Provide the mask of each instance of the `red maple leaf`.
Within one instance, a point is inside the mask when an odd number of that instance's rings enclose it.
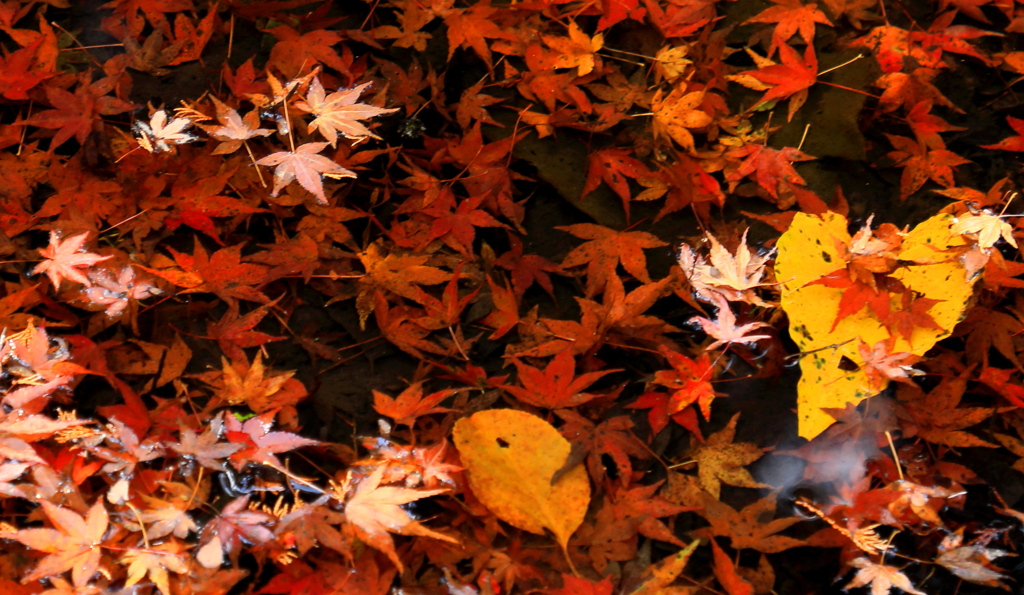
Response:
[[[509,270],[513,289],[517,298],[522,298],[528,288],[535,282],[539,285],[555,300],[554,288],[548,273],[565,274],[561,267],[536,254],[524,254],[524,244],[518,237],[509,232],[508,236],[510,249],[492,262],[493,265]]]
[[[741,147],[728,151],[725,156],[732,159],[746,158],[737,168],[727,170],[726,178],[730,183],[730,193],[741,179],[752,175],[758,184],[774,198],[778,198],[782,181],[790,187],[797,185],[805,185],[805,181],[795,170],[791,164],[795,162],[812,160],[816,158],[806,154],[793,147],[786,147],[782,149],[776,149],[757,143],[747,143]]]
[[[1012,129],[1017,133],[1017,136],[1008,137],[993,145],[982,145],[981,148],[1020,152],[1024,152],[1024,120],[1018,119],[1011,116],[1007,116],[1007,122]]]
[[[102,130],[102,122],[98,116],[119,114],[132,110],[135,106],[119,99],[106,95],[117,85],[117,79],[110,77],[91,82],[81,79],[74,93],[55,87],[47,86],[45,90],[48,102],[54,109],[44,110],[25,120],[22,124],[58,130],[50,144],[51,151],[60,146],[73,137],[80,143],[85,143],[87,137],[94,130]]]
[[[756,105],[762,105],[770,101],[789,98],[788,119],[791,120],[796,111],[806,102],[809,88],[817,82],[818,62],[812,45],[808,45],[802,59],[792,47],[785,43],[778,45],[782,63],[764,67],[754,71],[743,72],[731,79],[751,87],[746,77],[753,79],[764,85],[772,86]]]
[[[628,149],[608,148],[591,153],[588,159],[588,171],[586,180],[580,199],[584,199],[594,190],[598,187],[602,180],[620,197],[628,220],[630,211],[629,204],[632,199],[632,195],[627,178],[637,179],[655,177],[655,173],[650,171],[643,163],[631,156],[632,151]]]
[[[658,434],[667,426],[670,419],[695,435],[703,443],[703,437],[701,433],[695,408],[687,407],[669,416],[668,409],[670,398],[668,394],[656,391],[642,393],[634,403],[625,406],[630,409],[648,409],[648,421],[652,431],[652,438]]]
[[[673,370],[663,370],[655,373],[654,383],[667,387],[673,391],[668,407],[668,414],[672,415],[682,410],[690,404],[697,403],[706,419],[710,419],[710,405],[716,395],[710,381],[712,370],[710,358],[707,352],[702,353],[699,359],[695,361],[664,346],[659,346],[659,350],[671,366]]]
[[[244,353],[240,349],[261,346],[269,342],[281,340],[285,337],[274,336],[261,332],[252,330],[269,312],[270,308],[274,306],[280,298],[273,302],[259,306],[243,316],[239,316],[239,306],[237,301],[229,302],[228,309],[220,320],[216,322],[207,322],[207,338],[216,340],[220,348],[227,357],[233,360],[240,360],[245,359]]]
[[[422,382],[416,382],[409,386],[398,397],[393,398],[377,390],[373,391],[374,400],[373,407],[380,414],[393,419],[396,425],[406,425],[412,428],[417,418],[427,415],[450,411],[450,409],[438,406],[442,401],[453,396],[458,391],[450,389],[435,392],[429,395],[424,396]]]
[[[565,350],[557,354],[543,371],[523,363],[517,359],[513,360],[519,372],[518,379],[522,387],[506,385],[502,387],[519,400],[530,405],[552,409],[578,406],[597,396],[583,391],[603,376],[620,370],[607,370],[586,373],[576,376],[575,359],[569,351]]]

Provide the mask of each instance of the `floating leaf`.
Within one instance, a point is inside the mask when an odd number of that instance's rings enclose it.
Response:
[[[562,548],[566,548],[570,537],[581,524],[590,501],[590,485],[584,466],[577,466],[552,485],[551,480],[570,454],[570,444],[553,426],[542,419],[526,412],[511,410],[487,410],[459,420],[454,427],[454,441],[468,474],[470,486],[483,504],[501,519],[518,528],[537,534],[544,534],[544,529],[550,530]]]
[[[922,297],[938,301],[928,312],[938,328],[915,326],[909,340],[901,334],[894,334],[868,310],[863,309],[835,323],[844,289],[812,283],[845,265],[839,246],[851,244],[845,217],[831,212],[818,217],[801,213],[796,215],[790,228],[779,240],[775,272],[782,289],[781,305],[790,317],[790,334],[805,355],[801,360],[802,375],[798,387],[799,434],[808,439],[815,437],[834,421],[822,408],[841,408],[883,391],[888,381],[872,385],[859,349],[861,343],[873,346],[881,341],[890,344],[890,353],[924,354],[940,339],[946,337],[962,317],[968,300],[973,292],[973,280],[968,279],[964,265],[946,252],[949,248],[964,245],[962,237],[950,230],[955,218],[948,214],[939,214],[920,224],[904,237],[897,256],[901,263],[914,263],[897,269],[891,276]],[[839,369],[844,357],[859,366],[853,371]],[[894,310],[899,308],[899,296],[893,296]]]

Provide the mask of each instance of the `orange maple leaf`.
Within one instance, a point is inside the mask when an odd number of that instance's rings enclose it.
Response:
[[[596,34],[592,38],[586,35],[575,22],[571,20],[568,30],[569,38],[546,35],[541,36],[545,43],[557,53],[552,62],[550,67],[558,69],[563,68],[577,68],[577,74],[581,77],[591,73],[599,63],[599,59],[596,54],[603,46],[604,34]]]
[[[24,529],[14,534],[13,538],[32,549],[49,553],[24,580],[32,581],[56,575],[70,569],[72,573],[72,580],[75,586],[84,587],[99,569],[101,558],[100,544],[110,522],[102,500],[98,499],[84,518],[70,509],[42,501],[43,510],[55,529],[43,528]]]
[[[437,406],[444,400],[459,392],[452,389],[438,391],[426,396],[423,395],[422,382],[416,382],[409,386],[397,397],[393,398],[377,390],[373,390],[374,401],[373,407],[380,414],[392,418],[396,425],[408,425],[411,429],[417,418],[422,416],[450,411],[450,409]]]
[[[587,278],[586,295],[590,297],[603,291],[609,277],[617,274],[617,267],[619,263],[634,277],[645,283],[651,282],[647,269],[646,260],[643,249],[654,248],[668,245],[652,234],[644,232],[619,232],[599,225],[583,223],[567,226],[560,226],[556,228],[588,241],[570,251],[561,264],[564,269],[587,264]]]
[[[50,231],[49,246],[38,250],[45,260],[36,266],[30,274],[46,273],[53,284],[55,290],[59,289],[63,279],[68,279],[82,284],[90,288],[92,284],[89,279],[80,269],[85,269],[105,260],[112,258],[112,255],[104,256],[88,252],[82,247],[89,236],[88,232],[80,234],[63,241],[59,239],[58,231]]]
[[[714,120],[709,114],[699,108],[704,101],[705,91],[700,90],[687,93],[687,85],[679,83],[668,95],[664,95],[663,90],[659,89],[651,100],[651,109],[653,113],[652,131],[656,137],[669,137],[686,150],[692,153],[695,149],[693,136],[689,129],[702,128],[711,124]]]
[[[833,26],[824,13],[818,9],[817,3],[804,4],[799,0],[771,0],[775,5],[768,8],[754,17],[747,20],[743,24],[756,23],[778,23],[773,32],[771,44],[768,54],[770,58],[778,48],[798,32],[808,45],[812,45],[815,34],[815,23]]]

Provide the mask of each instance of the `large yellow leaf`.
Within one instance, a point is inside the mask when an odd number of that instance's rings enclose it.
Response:
[[[544,529],[549,529],[564,550],[571,535],[581,525],[590,500],[590,485],[584,466],[578,465],[552,485],[551,478],[563,465],[570,452],[570,444],[554,427],[539,417],[520,411],[503,409],[482,411],[456,422],[453,436],[474,493],[486,507],[511,525],[536,534],[544,534]]]
[[[851,241],[845,217],[835,213],[816,216],[798,213],[789,229],[779,240],[775,273],[781,285],[781,304],[790,319],[790,334],[802,352],[811,352],[799,361],[802,373],[798,388],[799,434],[811,440],[834,422],[821,408],[841,408],[878,393],[886,387],[873,387],[863,369],[863,360],[858,349],[862,341],[870,346],[890,338],[890,332],[866,309],[845,318],[831,331],[844,289],[808,284],[842,267],[844,262],[835,243],[847,244]],[[946,250],[964,244],[963,237],[951,232],[952,215],[941,213],[920,224],[905,237],[899,253],[900,260],[916,263],[899,269],[891,275],[925,298],[942,300],[927,311],[942,330],[916,327],[909,342],[897,334],[892,352],[907,352],[922,355],[939,340],[947,336],[962,316],[973,291],[973,281],[968,281],[964,266]],[[845,371],[838,367],[844,356],[859,366],[859,370]],[[894,298],[894,309],[900,306]]]

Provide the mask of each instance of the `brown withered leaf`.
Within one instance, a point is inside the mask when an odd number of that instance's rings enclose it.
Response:
[[[916,436],[934,444],[941,444],[958,448],[975,447],[998,448],[997,446],[963,430],[979,423],[995,414],[999,408],[958,407],[974,368],[970,366],[961,375],[954,377],[944,377],[936,387],[926,394],[915,384],[899,384],[897,391],[897,397],[901,404],[896,414],[901,418],[904,437],[909,438]]]
[[[776,553],[805,545],[804,541],[777,534],[793,525],[802,522],[802,518],[794,517],[775,519],[776,507],[776,496],[773,492],[763,499],[749,505],[738,512],[709,494],[703,493],[703,511],[699,513],[712,525],[693,532],[694,535],[706,538],[713,536],[730,537],[732,548],[737,549],[754,549],[764,553]]]
[[[898,568],[876,563],[865,557],[858,557],[849,563],[852,567],[860,569],[853,579],[845,586],[844,590],[870,585],[872,595],[888,595],[894,585],[910,595],[927,595],[913,587],[908,578]]]
[[[764,453],[759,447],[750,443],[733,444],[739,412],[732,418],[725,428],[707,438],[706,442],[702,444],[695,438],[691,438],[691,450],[688,457],[698,463],[698,477],[702,488],[716,499],[720,497],[721,483],[739,487],[756,488],[766,488],[771,487],[756,481],[744,467],[762,457]]]

